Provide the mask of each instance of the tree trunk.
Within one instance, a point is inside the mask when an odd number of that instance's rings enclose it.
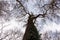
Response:
[[[40,37],[36,27],[35,26],[33,22],[34,18],[34,17],[30,15],[28,19],[27,27],[25,33],[23,37],[23,40],[40,40]]]

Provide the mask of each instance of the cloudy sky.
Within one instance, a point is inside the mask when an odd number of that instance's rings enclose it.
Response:
[[[2,26],[0,27],[1,28],[1,27],[4,27],[4,29],[3,30],[9,30],[9,29],[13,29],[14,30],[15,28],[21,29],[22,32],[25,32],[25,29],[26,27],[23,27],[24,24],[27,24],[24,22],[23,21],[17,21],[17,20],[20,20],[23,19],[24,20],[23,18],[20,18],[20,17],[19,18],[16,18],[17,16],[22,16],[20,15],[22,13],[20,12],[21,9],[16,8],[20,5],[15,0],[4,0],[4,1],[7,1],[8,4],[7,4],[7,6],[6,5],[3,7],[4,8],[4,11],[6,9],[6,11],[9,11],[6,13],[6,12],[2,12],[2,14],[4,14],[3,17],[1,16],[1,18],[0,18],[0,26]],[[49,16],[49,18],[52,18],[53,21],[50,20],[50,19],[47,18],[37,18],[37,21],[36,24],[38,24],[38,27],[37,27],[38,31],[39,31],[43,33],[43,32],[46,32],[46,31],[52,31],[55,32],[57,30],[58,31],[60,30],[60,21],[59,21],[60,20],[60,14],[59,14],[60,12],[59,12],[60,10],[57,10],[55,11],[56,15],[57,15],[55,18],[53,17],[54,15],[52,16],[51,15],[48,15]],[[42,0],[41,2],[40,0],[37,1],[37,0],[28,0],[28,2],[23,0],[22,2],[26,8],[27,7],[27,10],[31,13],[32,12],[34,15],[43,14],[43,11],[44,9],[40,8],[41,6],[43,6],[44,4],[49,4],[49,2],[51,2],[51,0]],[[28,17],[28,15],[27,16],[25,16],[25,19]],[[7,18],[9,21],[6,21]],[[9,14],[11,15],[9,16]],[[8,6],[8,5],[10,5]],[[57,17],[57,16],[59,16]],[[19,14],[20,13],[20,14]],[[6,17],[5,16],[6,16]],[[6,27],[5,27],[6,26]]]

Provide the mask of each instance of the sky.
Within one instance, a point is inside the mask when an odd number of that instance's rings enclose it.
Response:
[[[41,29],[40,33],[41,32],[43,33],[47,31],[53,31],[53,32],[56,32],[56,29],[58,31],[60,30],[60,23],[55,23],[58,22],[58,19],[55,18],[53,18],[56,19],[56,22],[54,20],[53,21],[50,21],[51,20],[45,19],[46,20],[46,22],[44,22],[41,20],[41,18],[37,18],[37,23],[38,23],[38,26],[37,29],[38,29],[38,31]],[[0,19],[0,21],[2,21],[0,22],[0,26],[2,26],[1,22],[3,22],[3,25],[6,26],[3,30],[9,30],[9,29],[13,29],[14,30],[14,28],[17,28],[20,29],[22,32],[25,32],[26,27],[23,27],[23,25],[26,24],[24,22],[17,22],[15,16],[14,17],[12,17],[12,19],[9,21],[6,22],[3,19],[4,18]],[[24,4],[26,5],[29,12],[31,12],[34,13],[34,15],[38,15],[38,14],[44,14],[42,13],[42,10],[40,10],[39,6],[37,4],[40,4],[38,3],[39,2],[39,0],[37,1],[36,0],[30,0]],[[13,10],[13,8],[15,6],[16,1],[14,1],[14,0],[12,1],[12,0],[7,0],[10,5],[10,6],[8,7],[9,9],[8,9],[9,11],[13,11],[13,13],[17,14],[17,12],[16,12],[17,10],[15,10],[15,9]],[[45,4],[49,3],[49,0],[43,0],[43,2],[41,2],[42,7]],[[58,16],[60,16],[60,14],[59,14],[60,12],[57,14]],[[43,2],[44,2],[44,3]],[[42,3],[43,3],[43,4]],[[15,11],[14,10],[15,10]],[[58,14],[59,14],[59,15]],[[60,19],[59,20],[60,20]],[[41,27],[41,28],[40,28]]]

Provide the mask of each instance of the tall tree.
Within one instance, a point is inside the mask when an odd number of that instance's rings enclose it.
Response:
[[[36,16],[35,16],[31,14],[26,12],[25,7],[23,5],[21,2],[22,1],[17,0],[18,3],[19,1],[19,3],[23,8],[23,9],[25,12],[25,13],[29,15],[27,23],[27,27],[25,33],[23,37],[23,40],[42,40],[40,39],[39,38],[39,34],[37,30],[35,25],[34,24],[33,20],[34,20],[40,16],[42,16],[44,19],[45,17],[51,20],[55,20],[53,18],[55,18],[60,17],[56,15],[55,12],[57,9],[60,9],[58,5],[57,7],[57,4],[60,4],[60,3],[57,3],[57,0],[52,0],[49,4],[45,4],[40,8],[45,8],[43,9],[47,12],[44,13],[43,11],[43,14],[39,14]],[[52,18],[49,17],[51,16]],[[58,0],[58,1],[59,1],[60,0]],[[53,15],[53,16],[52,17],[52,15]]]
[[[27,13],[24,6],[23,5],[19,0],[15,0],[18,2],[19,2],[19,3],[23,8],[23,9],[25,12],[25,13],[29,15],[27,22],[27,25],[25,33],[23,37],[23,40],[41,40],[40,36],[41,37],[41,35],[39,35],[39,33],[35,25],[34,24],[33,20],[37,20],[35,19],[39,17],[39,16],[43,16],[44,18],[45,14],[40,14],[36,16],[32,15],[34,14]]]
[[[29,15],[28,19],[27,26],[25,33],[23,37],[23,40],[41,40],[39,38],[39,34],[36,27],[33,22],[34,18],[34,16],[33,15]]]

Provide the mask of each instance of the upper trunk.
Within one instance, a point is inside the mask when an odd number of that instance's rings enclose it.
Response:
[[[23,37],[23,40],[39,40],[39,34],[33,22],[34,17],[33,17],[30,15],[28,19],[27,27],[25,33]]]

